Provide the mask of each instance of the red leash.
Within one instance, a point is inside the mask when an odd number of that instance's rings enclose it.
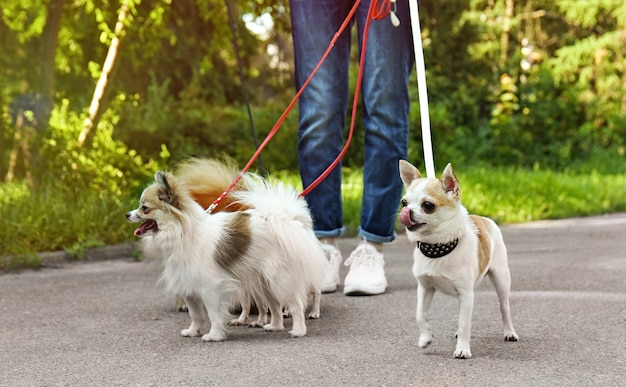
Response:
[[[391,6],[391,2],[396,0],[372,0],[368,11],[368,15],[364,31],[358,75],[353,104],[350,128],[346,142],[342,150],[337,157],[317,179],[304,189],[300,196],[303,197],[309,193],[327,177],[338,164],[348,150],[353,135],[355,123],[363,71],[363,67],[370,23],[372,19],[378,20],[384,18],[389,14]],[[207,208],[206,212],[211,213],[217,206],[225,196],[227,196],[234,187],[249,169],[259,156],[262,151],[276,133],[297,102],[300,96],[329,54],[331,50],[340,36],[349,24],[361,0],[356,0],[351,10],[342,24],[331,40],[328,47],[319,62],[316,66],[269,133],[245,166],[234,180],[222,194]],[[379,1],[383,2],[382,9],[379,5]]]

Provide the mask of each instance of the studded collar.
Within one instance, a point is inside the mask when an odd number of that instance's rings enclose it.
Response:
[[[436,258],[440,258],[449,254],[455,249],[458,244],[458,238],[448,243],[439,243],[431,244],[417,241],[417,246],[424,256],[434,259]]]

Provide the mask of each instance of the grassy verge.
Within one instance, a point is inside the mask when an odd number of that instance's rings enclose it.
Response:
[[[571,172],[556,172],[541,170],[495,169],[477,168],[457,172],[462,188],[464,204],[470,212],[489,216],[501,224],[517,223],[547,219],[555,219],[584,216],[626,211],[626,174],[599,174],[595,172],[582,174]]]
[[[120,198],[105,192],[82,192],[78,195],[44,189],[32,194],[23,183],[0,184],[0,258],[0,269],[23,266],[37,266],[39,262],[37,253],[42,251],[65,250],[79,259],[88,248],[133,240],[133,226],[125,222],[125,213],[136,206],[137,200],[136,193],[129,193],[128,197]],[[536,220],[583,216],[626,211],[626,173],[614,174],[559,172],[505,168],[470,167],[465,169],[455,166],[455,170],[461,183],[464,204],[470,212],[492,217],[500,224],[518,223]],[[343,183],[345,224],[349,235],[353,234],[358,226],[360,217],[362,182],[362,171],[345,169]],[[277,173],[275,177],[301,188],[299,177],[292,173]]]

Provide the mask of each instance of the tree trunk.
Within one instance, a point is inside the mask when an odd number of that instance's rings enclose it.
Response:
[[[62,16],[65,4],[65,0],[50,0],[47,10],[46,22],[42,34],[42,45],[43,49],[42,56],[41,83],[39,89],[40,94],[49,101],[53,101],[54,93],[55,60],[56,50],[58,43],[58,38],[61,25]]]
[[[125,21],[129,8],[129,0],[124,0],[118,16],[114,31],[114,35],[108,50],[99,80],[96,85],[92,99],[89,108],[88,115],[83,124],[83,128],[78,139],[78,146],[82,147],[90,134],[92,129],[96,124],[96,118],[98,115],[101,101],[109,81],[109,76],[114,66],[117,56],[119,46],[122,36]]]
[[[503,29],[501,39],[501,46],[500,67],[505,69],[508,58],[508,55],[510,36],[511,20],[513,16],[514,10],[514,0],[506,0],[505,5],[505,12],[503,24]]]

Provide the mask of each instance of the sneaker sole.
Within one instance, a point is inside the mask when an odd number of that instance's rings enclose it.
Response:
[[[351,287],[344,287],[344,295],[349,296],[361,296],[378,295],[383,293],[386,291],[386,287],[373,287],[369,288]]]

